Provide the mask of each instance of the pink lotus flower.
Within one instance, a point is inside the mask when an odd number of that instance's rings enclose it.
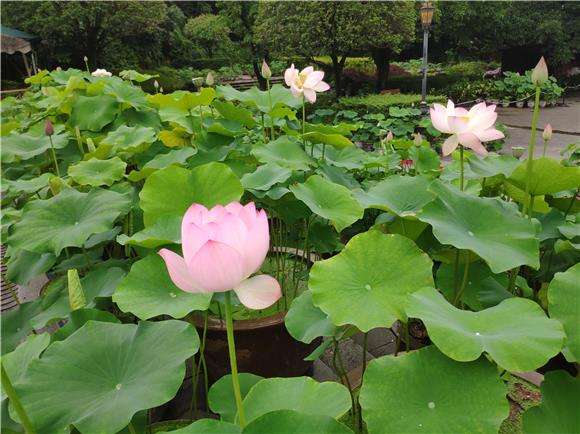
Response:
[[[547,142],[547,141],[551,140],[553,134],[553,130],[552,129],[551,124],[548,123],[545,128],[543,132],[543,140]]]
[[[165,261],[170,276],[175,285],[184,291],[194,293],[223,292],[233,289],[242,303],[251,309],[263,309],[270,306],[282,296],[279,283],[272,277],[267,275],[249,276],[259,270],[269,249],[269,229],[267,216],[264,210],[256,211],[253,201],[244,206],[237,202],[233,202],[225,206],[217,205],[208,211],[203,205],[193,204],[186,212],[182,221],[182,245],[183,257],[167,249],[161,249],[159,253]]]
[[[314,67],[310,66],[305,68],[299,72],[292,63],[291,67],[286,70],[284,76],[286,83],[290,88],[294,97],[299,97],[303,95],[305,99],[312,103],[316,102],[316,93],[326,91],[330,89],[330,86],[325,82],[321,80],[324,78],[324,71],[314,71]]]
[[[450,99],[446,107],[436,103],[430,110],[431,120],[434,127],[438,130],[451,136],[446,139],[442,146],[443,156],[449,155],[456,149],[459,144],[467,148],[469,148],[482,155],[486,155],[487,151],[481,142],[497,140],[503,138],[505,134],[493,127],[497,117],[495,110],[495,105],[486,106],[484,102],[478,104],[474,106],[468,111],[463,108],[455,108],[454,104]]]
[[[109,77],[113,74],[105,69],[97,69],[91,73],[92,76],[97,77]]]
[[[540,60],[536,66],[532,71],[531,76],[532,83],[536,86],[540,86],[549,79],[547,64],[546,64],[543,55]]]

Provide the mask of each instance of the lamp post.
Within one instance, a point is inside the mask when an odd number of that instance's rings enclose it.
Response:
[[[427,114],[427,104],[426,100],[427,88],[427,70],[428,44],[429,32],[431,25],[434,10],[431,1],[425,1],[421,6],[420,13],[423,31],[423,64],[422,71],[423,75],[422,80],[422,93],[420,107],[423,114]]]

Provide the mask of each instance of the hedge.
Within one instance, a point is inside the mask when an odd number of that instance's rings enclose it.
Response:
[[[361,113],[381,113],[387,111],[389,107],[394,106],[404,107],[414,106],[418,106],[421,100],[421,95],[417,94],[375,94],[361,97],[343,97],[335,104],[335,108],[339,110],[352,110]],[[427,96],[427,102],[432,103],[436,102],[445,103],[448,99],[443,96]]]

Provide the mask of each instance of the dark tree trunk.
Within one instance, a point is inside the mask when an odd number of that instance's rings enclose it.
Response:
[[[260,65],[254,56],[254,58],[252,63],[253,67],[254,73],[257,79],[259,87],[262,90],[266,90],[267,87],[266,80],[261,74],[261,63]]]
[[[376,66],[376,92],[380,92],[381,90],[385,89],[387,84],[389,73],[390,66],[391,50],[387,48],[377,48],[372,50],[372,57],[374,62]]]
[[[343,95],[342,75],[347,56],[344,54],[340,60],[336,54],[331,55],[333,72],[335,89],[336,96],[337,98]]]

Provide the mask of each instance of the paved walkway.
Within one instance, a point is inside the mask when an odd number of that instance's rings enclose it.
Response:
[[[580,143],[580,92],[566,98],[564,106],[540,108],[536,132],[534,155],[538,157],[542,155],[543,149],[542,132],[547,123],[550,123],[554,131],[552,139],[548,144],[547,156],[561,160],[560,152],[572,143]],[[519,108],[511,107],[507,108],[497,107],[498,122],[506,125],[509,136],[504,147],[500,153],[511,154],[511,146],[522,146],[527,150],[529,146],[533,110],[529,108]]]

